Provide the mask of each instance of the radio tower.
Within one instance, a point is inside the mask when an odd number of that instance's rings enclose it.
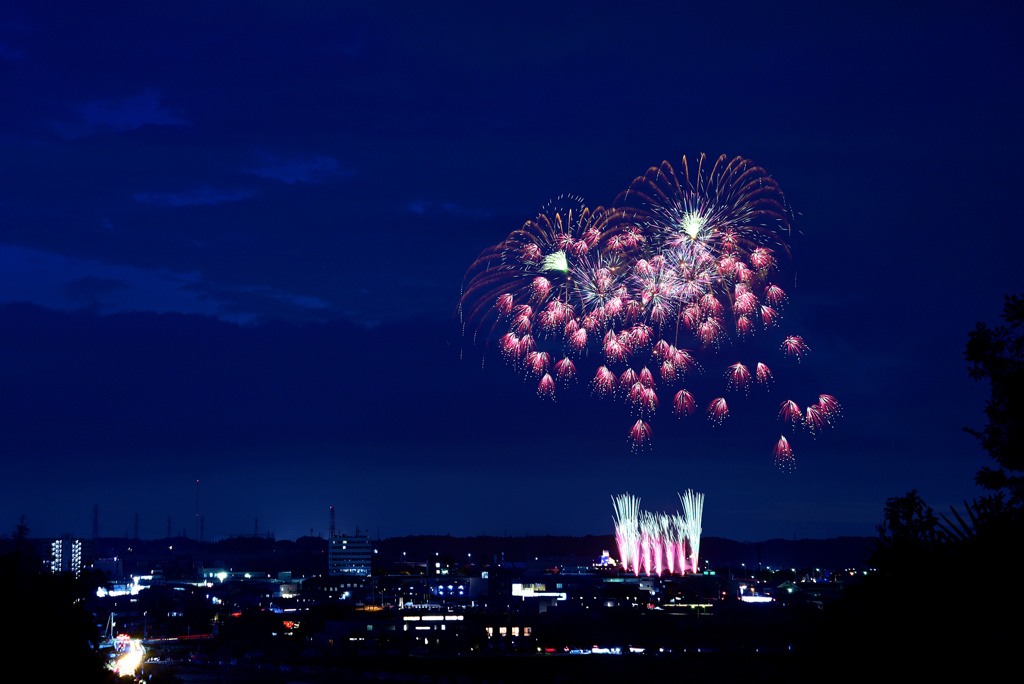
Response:
[[[201,542],[200,535],[200,525],[199,502],[199,478],[196,481],[196,513],[195,517],[196,527],[196,540]]]
[[[329,538],[333,538],[336,536],[335,517],[335,510],[333,506],[330,506],[329,523]]]

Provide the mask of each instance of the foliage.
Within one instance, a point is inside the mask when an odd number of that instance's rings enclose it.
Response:
[[[0,648],[0,653],[11,656],[5,662],[40,664],[45,681],[112,682],[117,678],[105,668],[103,661],[95,649],[98,633],[91,616],[83,608],[83,599],[88,587],[69,573],[52,573],[45,570],[32,544],[27,538],[28,530],[22,519],[12,536],[0,539],[0,584],[7,592],[3,614],[9,618],[7,633]]]
[[[920,567],[930,564],[946,538],[932,509],[921,499],[915,489],[901,497],[894,497],[887,500],[882,524],[878,528],[879,536],[872,554],[871,563],[885,572],[890,572],[900,569],[915,571]]]
[[[971,364],[969,371],[974,380],[988,379],[991,386],[991,396],[986,405],[988,423],[982,431],[967,430],[981,441],[983,447],[997,464],[996,468],[985,466],[976,477],[977,484],[995,493],[986,502],[987,507],[999,509],[1005,504],[1009,513],[1019,512],[1024,506],[1024,433],[1020,422],[1024,414],[1024,370],[1024,298],[1016,295],[1006,297],[1002,318],[1005,323],[993,329],[980,322],[970,334],[965,353],[967,361]]]
[[[972,379],[989,381],[992,394],[986,405],[987,424],[982,431],[967,430],[978,438],[995,463],[980,470],[975,479],[990,494],[965,505],[962,514],[953,508],[938,517],[915,491],[887,500],[878,539],[869,561],[880,571],[844,593],[844,598],[826,612],[826,624],[813,647],[824,657],[813,665],[837,665],[868,676],[876,675],[874,659],[866,667],[863,654],[887,655],[904,670],[886,674],[947,681],[1000,675],[1014,667],[1017,634],[1004,628],[1024,607],[1020,592],[1006,591],[999,569],[1014,558],[1015,548],[1024,531],[1024,436],[1020,425],[1024,411],[1024,296],[1008,296],[1002,316],[1004,323],[993,329],[980,322],[970,334],[965,353]],[[971,628],[962,630],[958,610],[971,614]],[[964,585],[969,577],[970,591],[955,594],[957,581]],[[955,633],[956,651],[950,651],[950,636]],[[971,654],[962,658],[950,658],[951,653]]]

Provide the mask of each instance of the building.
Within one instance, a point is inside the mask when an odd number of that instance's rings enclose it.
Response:
[[[369,536],[362,536],[358,535],[352,536],[343,535],[330,538],[328,551],[329,571],[329,576],[369,577],[371,573],[372,548]]]
[[[80,577],[83,571],[92,568],[94,561],[94,546],[92,540],[71,539],[70,535],[66,535],[53,541],[50,546],[50,568],[53,573],[68,572],[73,573]]]

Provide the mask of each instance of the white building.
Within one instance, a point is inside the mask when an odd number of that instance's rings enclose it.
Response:
[[[92,540],[72,539],[69,535],[65,536],[52,542],[50,548],[50,568],[53,573],[68,572],[80,576],[83,570],[89,569],[93,566],[94,558],[94,546]]]

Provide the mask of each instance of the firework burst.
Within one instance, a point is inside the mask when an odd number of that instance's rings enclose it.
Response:
[[[791,258],[785,239],[790,234],[789,211],[780,187],[762,168],[743,158],[699,156],[689,161],[685,156],[678,170],[666,161],[637,177],[609,208],[590,209],[579,197],[560,196],[503,241],[483,251],[466,273],[459,311],[464,330],[487,346],[494,337],[504,359],[537,388],[540,398],[552,400],[583,371],[595,395],[626,402],[635,418],[629,437],[635,450],[651,443],[651,422],[664,402],[680,417],[695,413],[697,397],[680,386],[689,375],[701,370],[696,359],[724,368],[725,389],[745,396],[753,390],[766,391],[773,378],[765,362],[748,365],[735,359],[745,348],[770,335],[781,325]],[[806,424],[815,433],[839,416],[839,403],[823,394],[807,416],[785,410],[784,421]],[[774,333],[783,355],[801,361],[811,350],[801,336]],[[708,418],[718,425],[730,414],[724,398],[705,398]],[[658,402],[662,391],[674,401]]]
[[[791,447],[785,436],[781,435],[773,451],[773,455],[776,466],[782,470],[791,470],[795,465],[795,458]]]

